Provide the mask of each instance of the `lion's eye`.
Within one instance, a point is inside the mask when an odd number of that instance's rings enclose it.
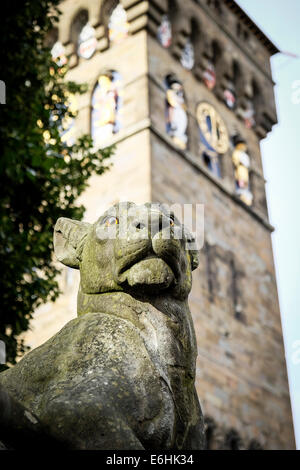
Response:
[[[118,225],[119,223],[119,219],[117,217],[109,216],[111,217],[107,217],[104,222],[105,226],[109,227],[114,225]]]

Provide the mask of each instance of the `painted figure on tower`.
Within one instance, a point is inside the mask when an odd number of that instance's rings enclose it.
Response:
[[[160,43],[164,48],[168,48],[171,46],[172,40],[172,30],[171,23],[169,19],[168,15],[163,15],[161,23],[158,29],[157,36]]]
[[[182,51],[181,59],[181,63],[184,68],[188,70],[192,70],[195,64],[195,54],[194,47],[190,39],[191,38],[188,38]]]
[[[93,55],[96,50],[97,44],[96,33],[94,28],[88,23],[82,28],[82,29],[79,36],[78,43],[78,55],[83,58],[86,59],[90,59]]]
[[[236,193],[239,197],[246,205],[251,206],[253,201],[253,196],[250,190],[249,174],[250,166],[250,158],[247,152],[247,145],[245,141],[238,135],[233,137],[234,149],[232,156],[232,159],[235,171],[234,176],[235,174]]]
[[[187,145],[187,130],[188,120],[185,101],[184,90],[181,82],[177,79],[175,75],[169,74],[164,81],[167,89],[166,94],[166,126],[167,132],[177,146],[182,149],[186,149]]]
[[[111,14],[108,27],[109,31],[109,39],[111,44],[116,44],[121,42],[128,36],[129,30],[129,24],[127,18],[127,14],[124,8],[121,4],[118,4]]]

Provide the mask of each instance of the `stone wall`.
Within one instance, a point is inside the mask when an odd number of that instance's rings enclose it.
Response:
[[[237,429],[244,439],[256,438],[264,448],[288,448],[293,446],[293,432],[282,335],[270,236],[269,231],[246,210],[235,203],[230,196],[214,185],[200,172],[195,172],[194,167],[156,136],[152,134],[152,199],[169,203],[175,202],[196,204],[200,202],[205,205],[205,233],[206,243],[201,251],[200,268],[195,272],[190,302],[195,325],[198,345],[197,388],[204,412],[223,425]]]

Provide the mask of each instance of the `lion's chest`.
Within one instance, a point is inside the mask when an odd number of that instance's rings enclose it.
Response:
[[[191,330],[187,321],[175,321],[159,311],[153,308],[143,311],[139,316],[139,321],[142,326],[140,333],[151,358],[157,367],[160,367],[166,371],[171,367],[176,367],[184,369],[191,373],[194,366],[194,344],[193,331]]]

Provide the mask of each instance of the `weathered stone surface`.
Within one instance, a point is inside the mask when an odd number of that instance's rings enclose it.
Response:
[[[58,259],[68,266],[80,268],[81,282],[78,298],[78,318],[71,321],[57,334],[44,344],[24,357],[14,368],[0,374],[0,383],[10,395],[34,414],[52,439],[72,449],[199,449],[204,447],[204,430],[202,414],[195,388],[195,367],[197,351],[193,323],[186,299],[191,288],[191,270],[197,266],[197,252],[186,250],[185,237],[175,239],[175,232],[181,229],[178,221],[173,222],[161,207],[153,209],[150,205],[138,206],[126,203],[108,210],[93,226],[60,218],[55,227],[55,249]],[[121,236],[121,222],[127,216],[126,236]],[[112,229],[116,230],[116,237],[111,239]],[[170,238],[163,237],[170,231]]]
[[[50,436],[34,414],[19,403],[0,385],[0,450],[27,450],[40,448],[50,447],[54,450],[60,448],[61,444]]]

